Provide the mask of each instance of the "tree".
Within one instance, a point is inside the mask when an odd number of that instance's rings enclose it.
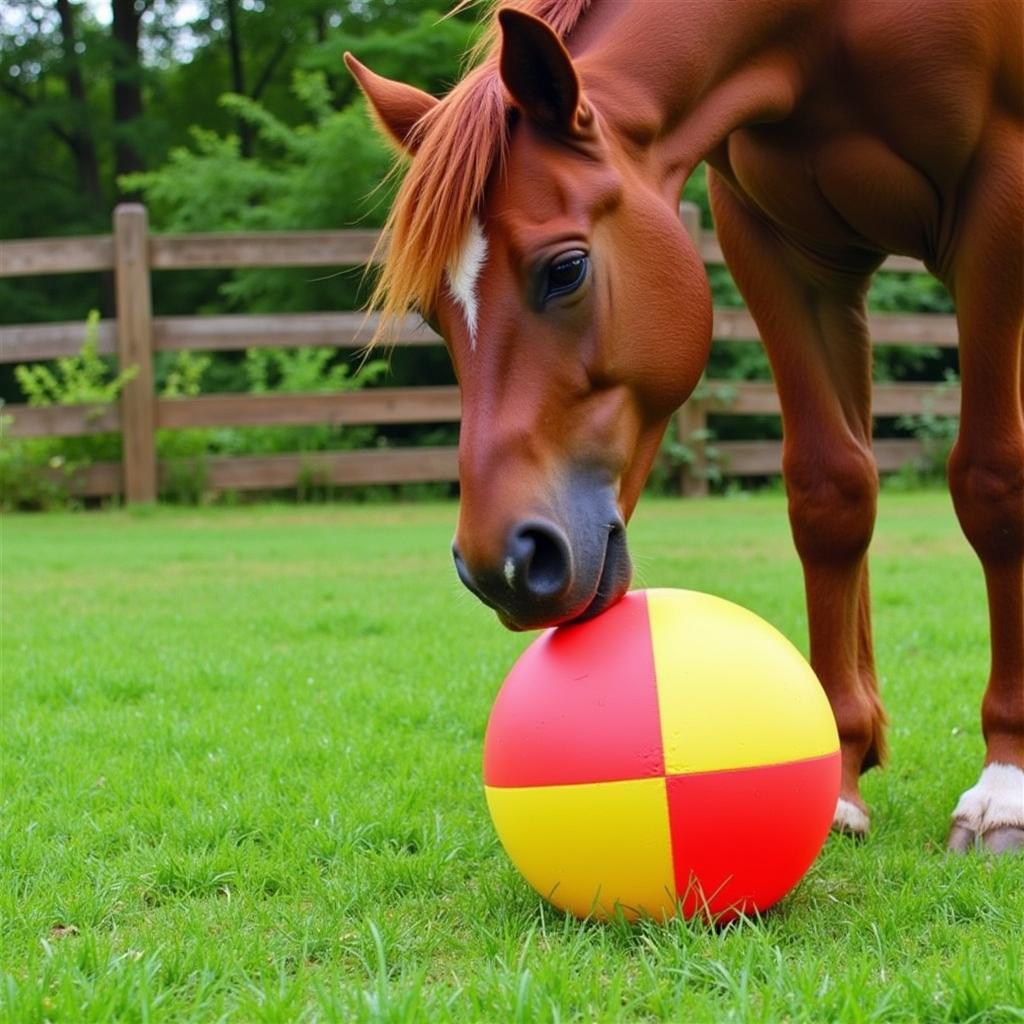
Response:
[[[78,41],[75,24],[76,11],[69,0],[56,0],[56,7],[60,22],[60,30],[63,59],[63,72],[68,96],[73,106],[74,123],[66,141],[74,156],[80,188],[89,197],[98,210],[103,206],[103,192],[100,180],[99,164],[83,76],[78,51]]]
[[[387,198],[374,190],[385,170],[385,153],[357,103],[357,91],[342,64],[342,51],[351,47],[383,73],[403,77],[439,93],[453,82],[475,25],[476,13],[444,19],[450,0],[198,0],[111,0],[109,25],[96,20],[108,7],[79,0],[9,0],[0,26],[0,238],[107,233],[114,202],[136,193],[138,171],[162,168],[173,148],[188,145],[194,128],[234,155],[218,164],[225,175],[206,196],[185,179],[185,190],[194,193],[175,215],[203,232],[265,216],[277,227],[340,227],[382,215]],[[192,312],[252,300],[271,304],[271,293],[297,309],[301,297],[318,308],[339,308],[352,299],[351,288],[336,281],[312,287],[304,273],[293,291],[287,270],[254,274],[231,276],[263,294],[218,291],[227,274],[214,271],[162,280],[153,297],[159,313]],[[110,309],[99,275],[0,280],[0,322],[84,318],[90,308]],[[238,103],[218,101],[227,92],[245,98],[285,128],[313,134],[322,144],[304,171],[301,202],[280,201],[303,159],[268,139]],[[291,88],[297,71],[321,73],[328,111],[351,112],[344,126],[310,117],[309,105]],[[251,190],[250,209],[226,209],[238,186]],[[167,228],[173,221],[162,199],[154,211],[154,225]],[[263,187],[271,180],[281,180],[284,193]],[[9,382],[0,367],[0,395]]]
[[[111,0],[112,18],[111,26],[113,46],[112,51],[113,110],[115,165],[115,176],[119,180],[121,176],[143,170],[144,164],[133,137],[133,129],[143,114],[142,73],[139,30],[142,13],[147,8],[133,0]]]
[[[78,30],[78,8],[68,0],[57,0],[52,4],[25,1],[17,5],[12,20],[16,27],[4,38],[0,58],[0,85],[4,94],[20,112],[21,126],[30,128],[30,135],[23,136],[15,130],[4,134],[6,141],[25,142],[38,149],[41,140],[31,138],[40,127],[70,158],[75,176],[74,189],[85,201],[86,210],[97,216],[105,210],[105,198],[101,180],[100,164],[80,52],[86,46]],[[88,25],[85,35],[95,40],[94,25]],[[55,177],[52,166],[47,178]]]

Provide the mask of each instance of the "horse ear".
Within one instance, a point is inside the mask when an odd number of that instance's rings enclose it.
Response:
[[[413,130],[420,119],[434,108],[439,102],[436,98],[412,86],[388,79],[373,72],[359,61],[348,51],[344,55],[345,63],[366,97],[378,123],[395,144],[411,155],[419,146]]]
[[[580,126],[581,87],[571,56],[553,29],[542,19],[513,8],[503,8],[497,13],[502,35],[500,62],[500,73],[504,84],[515,103],[528,118],[548,127],[571,132]]]

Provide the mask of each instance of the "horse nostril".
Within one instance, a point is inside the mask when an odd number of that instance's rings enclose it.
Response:
[[[511,588],[524,590],[534,597],[551,597],[565,589],[570,581],[571,569],[571,558],[567,539],[556,527],[540,523],[531,523],[518,528],[513,535],[510,552],[506,567],[506,578]]]

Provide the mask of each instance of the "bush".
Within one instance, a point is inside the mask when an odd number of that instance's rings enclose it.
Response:
[[[263,426],[240,428],[195,428],[159,431],[156,445],[163,467],[161,498],[166,501],[194,504],[207,499],[207,462],[209,457],[300,452],[307,453],[369,447],[376,439],[376,427],[321,424],[306,426]],[[338,360],[336,350],[329,347],[302,347],[293,349],[277,348],[248,349],[243,363],[246,392],[251,394],[347,392],[361,389],[377,380],[387,370],[384,361],[365,362],[354,369],[349,363]],[[181,361],[169,375],[162,389],[162,397],[185,397],[200,394],[203,374],[210,364],[209,357]],[[295,491],[298,500],[313,500],[324,490],[314,475],[303,475]]]
[[[161,429],[156,434],[156,451],[162,467],[161,500],[195,505],[207,498],[207,463],[210,456],[343,450],[369,446],[377,440],[376,427],[320,424],[309,426]],[[91,434],[78,437],[22,438],[11,436],[11,415],[0,418],[0,506],[6,510],[73,507],[73,477],[96,462],[121,460],[121,437],[116,433]],[[18,365],[15,370],[17,380],[30,406],[87,405],[99,416],[118,399],[125,384],[135,376],[134,367],[117,373],[112,361],[97,353],[98,313],[89,316],[80,353],[48,364]],[[256,394],[354,391],[378,380],[387,368],[381,359],[354,365],[339,359],[335,349],[326,347],[247,349],[243,365],[246,392]],[[211,357],[185,351],[157,361],[157,389],[160,399],[191,398],[202,393],[203,379],[212,362]],[[299,498],[316,496],[322,489],[316,480],[303,480],[297,489]]]
[[[97,461],[115,461],[121,458],[121,439],[117,433],[99,433],[73,437],[45,438],[18,438],[9,433],[14,418],[8,413],[0,431],[0,506],[5,510],[67,507],[72,505],[71,484],[76,474]],[[52,364],[17,365],[15,377],[30,406],[83,405],[90,407],[90,414],[98,418],[119,396],[125,384],[136,375],[134,367],[116,373],[112,361],[99,355],[97,349],[99,314],[94,310],[88,315],[82,347],[77,355],[56,359]]]

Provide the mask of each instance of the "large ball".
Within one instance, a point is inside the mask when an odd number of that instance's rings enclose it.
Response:
[[[838,795],[840,775],[839,741],[829,704],[810,666],[790,642],[761,618],[735,604],[701,593],[672,590],[635,591],[596,619],[544,632],[519,658],[497,696],[485,738],[484,778],[487,803],[504,849],[529,883],[555,905],[580,917],[702,915],[719,920],[771,907],[801,879],[826,840]]]

